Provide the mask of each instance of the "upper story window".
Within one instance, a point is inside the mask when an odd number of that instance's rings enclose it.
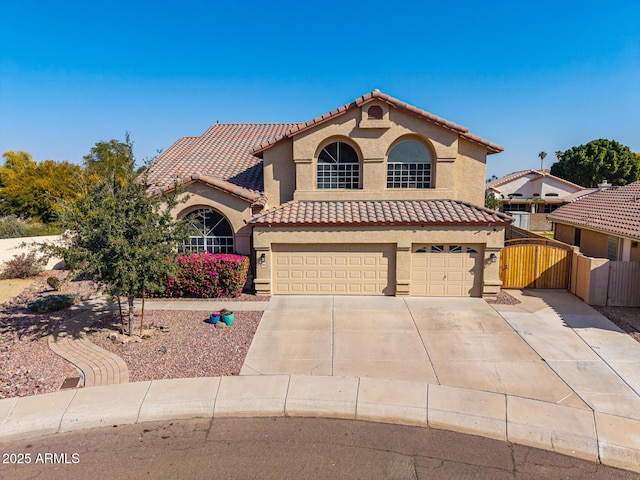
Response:
[[[179,248],[180,252],[187,253],[209,252],[210,253],[233,253],[234,249],[234,241],[233,230],[230,224],[222,214],[210,209],[200,209],[188,214],[185,218],[187,223],[188,237],[183,241],[183,245]]]
[[[317,171],[317,189],[356,189],[360,188],[360,164],[358,156],[354,148],[347,144],[342,142],[334,142],[324,147],[318,156]]]
[[[408,140],[397,144],[390,152],[388,156],[387,167],[387,188],[431,188],[432,184],[431,155],[424,145],[416,141]]]

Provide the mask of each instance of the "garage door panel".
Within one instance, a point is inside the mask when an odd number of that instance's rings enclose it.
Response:
[[[411,294],[418,296],[481,296],[481,256],[478,252],[482,252],[482,247],[478,245],[446,245],[437,245],[415,246],[412,250],[411,285]]]
[[[394,294],[395,278],[395,246],[389,245],[272,245],[273,257],[273,293],[292,294],[298,293],[337,294],[365,294],[369,295]]]

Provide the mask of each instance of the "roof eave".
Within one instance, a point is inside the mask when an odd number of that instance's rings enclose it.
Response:
[[[379,100],[397,108],[403,110],[446,129],[453,131],[469,141],[481,145],[487,149],[487,154],[495,154],[504,151],[504,147],[486,140],[469,132],[468,128],[432,114],[393,97],[383,93],[378,90],[375,90],[360,97],[349,103],[338,108],[306,122],[300,124],[281,135],[265,142],[251,150],[252,154],[258,156],[268,149],[287,138],[292,137],[323,124],[342,115],[351,110],[359,107],[375,100]]]
[[[548,214],[547,218],[550,222],[558,224],[559,223],[587,230],[591,230],[600,233],[613,236],[630,239],[634,241],[640,241],[640,233],[636,236],[629,234],[625,234],[611,230],[597,227],[578,222],[573,222],[568,220],[560,219],[556,219],[552,218],[552,214]]]
[[[259,202],[264,196],[264,195],[236,185],[228,181],[209,176],[198,174],[192,174],[185,177],[181,178],[170,184],[155,190],[159,190],[166,194],[174,191],[178,188],[187,186],[196,183],[202,183],[225,193],[253,204]]]

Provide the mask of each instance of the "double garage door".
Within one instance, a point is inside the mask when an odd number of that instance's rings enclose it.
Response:
[[[273,261],[272,284],[273,294],[382,295],[394,295],[396,266],[395,245],[364,245],[360,244],[340,245],[307,245],[273,244],[272,249]],[[413,245],[411,256],[411,283],[410,294],[414,296],[480,296],[482,282],[481,245],[423,245]]]
[[[272,245],[273,265],[273,293],[278,294],[395,295],[395,245],[352,245]]]

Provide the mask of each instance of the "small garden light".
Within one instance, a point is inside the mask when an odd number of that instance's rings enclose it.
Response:
[[[495,253],[491,253],[488,260],[489,260],[489,263],[496,263],[497,261],[497,257]]]

